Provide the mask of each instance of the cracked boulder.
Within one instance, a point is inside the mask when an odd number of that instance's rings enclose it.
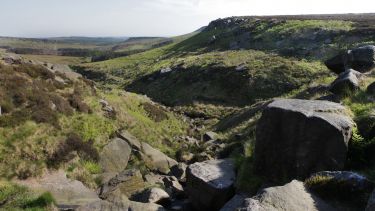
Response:
[[[343,169],[346,160],[348,148],[348,143],[352,134],[352,129],[354,124],[345,107],[336,103],[326,101],[287,99],[277,99],[267,106],[257,124],[254,160],[255,173],[266,178],[271,181],[278,182],[282,182],[297,178],[305,179],[313,173],[328,170],[339,170]]]

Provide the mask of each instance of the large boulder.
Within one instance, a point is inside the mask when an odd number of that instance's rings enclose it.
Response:
[[[303,210],[314,211],[331,211],[335,209],[326,203],[321,199],[311,193],[305,188],[303,183],[295,180],[283,186],[272,187],[264,189],[260,193],[255,196],[251,198],[245,198],[245,199],[241,196],[237,196],[232,199],[228,204],[223,207],[222,211],[239,210],[262,211],[274,211],[278,210],[293,211],[299,211]]]
[[[349,61],[350,67],[357,70],[361,72],[367,72],[367,71],[372,69],[375,65],[375,46],[371,45],[367,45],[362,47],[356,48],[349,52]]]
[[[178,162],[156,149],[150,146],[149,144],[142,142],[141,145],[141,153],[142,157],[146,164],[149,169],[159,171],[160,173],[167,174],[170,172],[171,167],[178,165]]]
[[[344,72],[347,68],[352,68],[359,71],[360,72],[366,72],[372,69],[375,65],[375,46],[371,45],[360,47],[340,54],[330,59],[325,62],[326,65],[329,69],[338,74]]]
[[[191,201],[194,207],[198,210],[219,210],[234,194],[234,188],[235,174],[234,163],[230,160],[211,160],[205,162],[190,164],[187,170],[187,191]]]
[[[267,106],[258,122],[256,132],[255,155],[254,165],[256,173],[272,181],[279,182],[290,180],[296,178],[305,178],[315,172],[327,170],[341,170],[344,166],[346,159],[348,148],[348,143],[352,134],[353,120],[348,116],[346,108],[341,105],[336,103],[324,101],[289,99],[278,99]]]
[[[117,173],[123,171],[127,166],[131,153],[131,148],[128,143],[123,140],[119,138],[116,138],[112,140],[111,139],[110,143],[105,146],[102,151],[100,155],[100,164],[104,172],[115,172]]]
[[[348,69],[347,71],[340,73],[338,78],[333,82],[332,83],[329,90],[333,93],[337,95],[341,95],[351,93],[357,90],[359,90],[359,81],[358,77],[361,77],[361,73],[351,69]]]
[[[332,71],[338,74],[344,72],[347,67],[348,56],[348,52],[346,52],[335,56],[334,57],[329,59],[326,62],[325,60],[325,65]]]

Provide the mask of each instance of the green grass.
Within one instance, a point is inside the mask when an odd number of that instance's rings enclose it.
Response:
[[[77,57],[65,56],[47,55],[22,55],[23,58],[35,61],[40,61],[38,62],[57,64],[72,65],[76,65],[80,64],[84,62],[88,62],[89,60],[86,58]]]
[[[279,24],[274,27],[268,29],[263,33],[265,34],[258,35],[259,37],[264,36],[273,35],[273,36],[277,35],[301,33],[312,29],[316,29],[326,31],[330,30],[335,31],[349,31],[353,29],[353,22],[346,21],[330,20],[329,21],[325,20],[287,20],[285,23]]]
[[[35,211],[52,210],[52,208],[55,203],[55,201],[51,194],[47,192],[40,195],[39,196],[34,193],[26,188],[21,186],[10,183],[11,182],[2,181],[0,184],[0,203],[1,201],[0,210],[22,210]]]

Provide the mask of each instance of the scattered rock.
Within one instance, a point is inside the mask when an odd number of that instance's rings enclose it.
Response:
[[[244,202],[244,201],[247,197],[245,195],[237,194],[225,204],[224,207],[221,208],[220,211],[232,211],[236,210],[241,207]]]
[[[164,74],[167,73],[172,72],[172,69],[169,67],[165,68],[164,68],[160,70],[160,74]]]
[[[307,191],[303,183],[295,180],[283,186],[272,187],[264,189],[260,193],[255,196],[251,198],[245,198],[242,202],[240,206],[239,205],[243,197],[239,196],[233,199],[236,201],[231,201],[229,205],[224,207],[223,211],[229,211],[228,207],[237,205],[236,209],[230,209],[233,210],[246,210],[263,211],[276,210],[299,211],[303,210],[316,211],[329,211],[336,210],[318,197]]]
[[[120,194],[122,194],[128,196],[128,197],[137,192],[143,189],[145,185],[141,174],[139,170],[131,169],[129,170],[125,170],[123,171],[119,174],[102,185],[99,190],[99,197],[102,199],[106,199],[118,189]]]
[[[333,93],[337,95],[341,95],[354,92],[354,91],[359,90],[359,81],[358,76],[360,76],[362,74],[352,69],[350,69],[342,73],[340,73],[339,77],[332,83],[330,88],[329,90]]]
[[[208,142],[206,141],[217,140],[218,138],[218,134],[214,132],[210,131],[208,132],[206,132],[203,136],[203,141]]]
[[[21,181],[17,182],[21,185],[24,185],[37,192],[50,192],[55,199],[59,208],[68,209],[74,209],[78,207],[87,203],[99,200],[99,199],[96,193],[83,185],[82,183],[76,180],[71,180],[66,177],[66,173],[61,170],[60,171],[49,173],[40,178],[35,178]]]
[[[147,189],[142,192],[143,193],[137,194],[136,198],[135,196],[131,198],[135,201],[146,203],[154,203],[163,205],[168,203],[170,201],[170,197],[169,194],[162,189],[160,188],[158,188],[154,187],[156,188]]]
[[[334,72],[338,74],[344,72],[347,68],[352,68],[359,71],[360,72],[366,72],[372,69],[375,65],[375,46],[371,45],[367,45],[369,46],[365,46],[354,49],[338,55],[326,61],[325,63],[328,68]]]
[[[194,156],[193,160],[197,162],[201,162],[209,160],[213,160],[212,156],[205,152],[200,153],[195,155]]]
[[[171,169],[170,175],[175,176],[180,182],[184,182],[186,178],[186,173],[187,165],[183,163],[178,163],[178,165],[173,166]]]
[[[117,173],[123,171],[127,166],[131,153],[131,148],[128,143],[123,140],[119,138],[114,138],[116,139],[111,140],[109,144],[104,147],[100,155],[100,164],[104,172],[115,172]]]
[[[343,171],[322,171],[314,174],[305,181],[307,187],[321,198],[325,200],[331,201],[335,201],[341,207],[348,207],[359,208],[362,210],[364,210],[366,206],[368,198],[375,187],[375,184],[363,176],[353,172]]]
[[[238,66],[234,69],[239,72],[247,70],[247,68],[246,64],[242,64]]]
[[[94,202],[88,203],[75,210],[80,211],[123,211],[127,210],[132,211],[164,211],[165,209],[161,206],[157,204],[151,203],[144,203],[136,202],[124,199],[120,200],[119,200],[112,202],[102,200],[98,200]]]
[[[177,178],[173,176],[165,176],[162,181],[163,181],[164,186],[167,192],[171,195],[177,196],[179,197],[184,195],[184,190],[182,186],[179,182]]]
[[[234,194],[234,186],[235,176],[234,163],[230,160],[212,160],[199,163],[190,164],[187,170],[187,192],[194,207],[199,210],[219,210]]]
[[[149,144],[145,143],[141,143],[142,149],[143,155],[144,153],[143,159],[148,167],[153,170],[156,170],[164,174],[168,174],[170,172],[170,168],[178,164],[178,162],[174,160],[158,150],[151,147]]]
[[[339,170],[343,169],[346,159],[348,147],[348,143],[351,137],[352,133],[353,122],[342,105],[326,101],[303,100],[293,99],[278,99],[267,106],[257,124],[254,165],[256,173],[269,179],[277,182],[295,178],[305,178],[316,172],[324,170]]]

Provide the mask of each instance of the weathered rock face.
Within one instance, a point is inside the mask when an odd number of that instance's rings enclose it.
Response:
[[[178,162],[174,160],[158,150],[151,147],[149,144],[145,143],[141,143],[141,150],[143,154],[143,159],[148,167],[153,170],[156,170],[164,174],[168,174],[170,172],[170,168],[178,164]]]
[[[348,70],[342,73],[340,73],[339,77],[332,83],[330,87],[330,91],[335,94],[340,95],[348,93],[351,93],[359,89],[359,82],[358,75],[360,78],[360,73],[354,70],[350,69],[348,69]]]
[[[326,61],[325,63],[328,68],[334,72],[338,74],[344,72],[347,68],[352,68],[359,71],[360,72],[366,72],[372,69],[375,65],[375,46],[369,45],[365,46],[354,49],[338,55]]]
[[[278,182],[296,178],[305,178],[315,172],[326,170],[338,170],[343,169],[346,159],[348,145],[352,132],[353,122],[349,116],[347,116],[345,107],[338,104],[326,101],[301,100],[293,99],[278,99],[268,105],[263,112],[262,116],[257,125],[255,151],[255,158],[254,162],[256,173],[272,181]]]
[[[235,174],[234,165],[231,160],[212,160],[199,163],[195,163],[189,166],[187,170],[187,191],[191,201],[194,207],[198,210],[219,210],[234,194],[234,188]]]
[[[100,155],[100,164],[104,172],[118,172],[116,173],[123,171],[127,166],[131,153],[131,148],[128,143],[127,143],[123,140],[118,138],[114,138],[109,144],[104,147]]]
[[[265,211],[276,210],[299,211],[303,210],[316,211],[330,211],[334,210],[334,209],[318,197],[308,192],[304,186],[303,183],[295,180],[283,186],[273,187],[267,188],[263,190],[257,195],[251,198],[244,199],[240,196],[236,197],[232,200],[221,211],[238,210]],[[238,206],[234,210],[232,206]],[[241,200],[243,200],[240,206],[237,205],[240,204]]]

